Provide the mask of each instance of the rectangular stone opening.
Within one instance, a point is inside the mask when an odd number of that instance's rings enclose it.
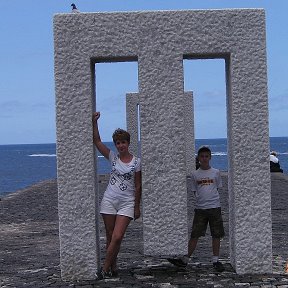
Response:
[[[183,63],[184,71],[184,90],[193,92],[193,103],[194,117],[192,125],[194,125],[195,147],[190,148],[195,150],[195,158],[199,148],[203,145],[208,145],[212,151],[211,166],[225,172],[228,170],[227,147],[227,123],[226,86],[225,59],[200,59],[184,59]],[[223,251],[230,251],[222,248],[229,246],[229,224],[228,220],[229,212],[228,198],[227,190],[222,190],[220,194],[224,226],[226,235],[221,244],[220,257],[226,258],[230,255],[223,255]],[[192,255],[203,258],[203,255],[207,255],[207,261],[209,261],[212,252],[210,232],[209,227],[206,232],[206,237],[200,238],[196,249]],[[192,227],[192,222],[194,215],[194,196],[189,194],[188,189],[188,230],[190,235]],[[193,165],[195,165],[195,159],[193,159]],[[222,180],[228,180],[227,176]]]
[[[185,91],[193,91],[194,115],[195,154],[201,145],[207,145],[211,146],[213,155],[211,165],[221,170],[227,171],[228,160],[227,159],[227,137],[226,94],[225,63],[225,59],[186,59],[183,64],[184,68],[184,87]]]
[[[115,129],[120,128],[127,130],[126,111],[126,96],[127,92],[138,92],[138,61],[133,61],[125,62],[118,58],[117,61],[110,62],[101,60],[101,62],[97,61],[94,65],[95,73],[94,71],[95,82],[94,80],[95,88],[95,109],[101,112],[101,116],[99,122],[99,131],[103,142],[111,149],[115,151],[115,147],[112,139],[112,135]],[[109,163],[102,155],[97,152],[97,168],[98,174],[105,174],[110,173],[111,168]]]

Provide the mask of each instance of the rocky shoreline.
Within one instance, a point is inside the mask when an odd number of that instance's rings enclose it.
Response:
[[[288,273],[285,273],[285,268],[288,263],[288,211],[287,207],[288,193],[288,175],[277,173],[272,173],[271,181],[272,187],[273,275],[236,275],[229,263],[229,237],[225,237],[221,244],[221,261],[225,264],[226,271],[222,273],[214,273],[210,261],[211,252],[210,236],[202,238],[193,257],[186,269],[180,269],[173,266],[164,259],[153,258],[143,256],[142,224],[141,219],[131,223],[127,231],[119,256],[119,278],[97,282],[93,281],[84,281],[80,283],[66,283],[61,280],[60,271],[57,201],[57,180],[44,181],[22,190],[17,191],[8,195],[1,200],[0,215],[0,287],[124,287],[260,287],[277,287],[288,288]],[[222,173],[224,187],[221,192],[221,198],[225,230],[228,231],[229,217],[228,208],[227,173]],[[105,235],[101,219],[100,228],[101,249],[105,252]],[[100,189],[102,193],[107,184],[107,175],[99,176]]]

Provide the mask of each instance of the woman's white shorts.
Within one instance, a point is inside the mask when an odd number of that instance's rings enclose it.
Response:
[[[112,199],[104,196],[102,200],[100,208],[100,213],[103,214],[119,215],[126,216],[130,218],[134,219],[134,209],[135,201],[133,200],[126,200]]]

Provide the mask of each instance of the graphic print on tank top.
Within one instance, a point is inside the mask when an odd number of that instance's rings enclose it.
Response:
[[[118,181],[119,185],[119,189],[124,192],[127,188],[127,186],[125,182],[129,181],[133,177],[135,169],[136,166],[138,161],[136,157],[135,158],[133,165],[131,166],[131,170],[127,173],[122,174],[115,168],[117,159],[117,156],[115,156],[113,162],[112,161],[112,166],[110,182],[111,185],[116,185]]]

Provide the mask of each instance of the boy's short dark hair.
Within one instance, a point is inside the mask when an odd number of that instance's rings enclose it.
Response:
[[[206,146],[203,146],[199,148],[197,155],[198,155],[199,157],[200,153],[206,152],[209,153],[210,157],[211,156],[211,152],[210,148]]]
[[[126,140],[130,145],[130,135],[127,131],[120,128],[117,128],[114,132],[112,136],[114,144],[119,140],[121,141]]]

